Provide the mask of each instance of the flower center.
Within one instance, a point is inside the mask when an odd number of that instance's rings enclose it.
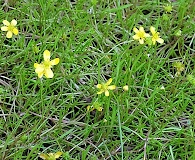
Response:
[[[108,86],[109,85],[103,84],[102,83],[102,88],[105,92],[107,90]]]
[[[51,66],[50,61],[44,61],[43,63],[45,68],[51,68]]]
[[[144,37],[145,33],[143,32],[139,32],[138,35],[141,39],[144,39],[145,35]]]
[[[11,31],[12,32],[15,27],[13,25],[9,25],[8,27],[8,31]]]
[[[153,36],[154,39],[158,39],[159,38],[158,33],[155,33]]]

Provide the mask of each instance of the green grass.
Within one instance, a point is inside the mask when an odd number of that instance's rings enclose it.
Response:
[[[10,21],[16,18],[19,35],[10,39],[6,39],[6,32],[1,31],[0,46],[0,130],[0,159],[7,160],[39,160],[39,153],[55,153],[59,151],[64,152],[60,159],[119,160],[161,159],[174,160],[195,160],[195,142],[194,138],[195,118],[195,100],[194,95],[195,87],[187,81],[187,75],[194,73],[195,31],[195,4],[193,0],[180,0],[169,3],[169,1],[106,0],[102,1],[90,0],[80,0],[76,2],[64,0],[45,0],[10,0],[1,2],[0,19]],[[164,44],[158,44],[149,46],[146,44],[140,45],[138,41],[133,40],[133,27],[144,26],[145,31],[149,32],[150,26],[154,26],[164,40]],[[53,79],[38,78],[34,68],[34,63],[43,61],[43,53],[47,48],[51,53],[51,59],[60,58],[60,63],[52,68],[54,75]],[[112,84],[117,86],[116,90],[110,91],[110,96],[106,98],[105,94],[97,95],[98,90],[95,86],[99,83],[104,83],[110,78],[114,79]],[[179,77],[175,76],[176,70],[173,66],[173,62],[182,62],[186,67]],[[103,108],[102,112],[95,110],[88,113],[86,108],[96,102],[100,103]],[[165,5],[173,5],[172,13],[167,13],[168,19],[163,19]],[[125,92],[121,89],[125,85],[129,85],[129,90]],[[181,30],[181,35],[176,36],[177,30]],[[164,85],[164,90],[160,89]]]

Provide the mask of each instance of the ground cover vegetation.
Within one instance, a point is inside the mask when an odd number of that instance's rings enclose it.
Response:
[[[195,2],[191,0],[101,0],[77,0],[1,0],[0,19],[1,19],[0,58],[0,159],[7,160],[37,160],[44,159],[49,160],[62,159],[69,160],[73,159],[106,160],[132,160],[148,159],[191,160],[195,159],[195,141],[194,137],[195,119],[195,74],[194,70],[195,56]]]

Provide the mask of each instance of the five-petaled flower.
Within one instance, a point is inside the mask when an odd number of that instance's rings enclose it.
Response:
[[[15,26],[17,25],[17,22],[14,18],[11,22],[11,23],[6,20],[3,20],[3,24],[6,26],[1,27],[2,32],[3,31],[7,31],[6,37],[9,38],[11,38],[13,34],[16,35],[18,35],[18,30]]]
[[[133,30],[136,34],[132,37],[134,38],[132,39],[139,40],[139,42],[140,44],[144,44],[145,37],[146,38],[151,36],[147,33],[145,33],[144,29],[141,25],[139,29],[139,30],[135,27],[134,26]]]
[[[44,160],[55,160],[61,156],[62,154],[62,152],[59,152],[59,151],[55,153],[50,153],[46,154],[42,153],[39,155],[41,159],[42,158]]]
[[[50,52],[47,50],[45,50],[43,54],[44,60],[41,64],[35,63],[34,64],[35,71],[38,75],[39,79],[40,78],[44,75],[47,77],[45,78],[53,78],[54,75],[51,69],[53,65],[57,65],[59,62],[59,58],[56,58],[50,61]]]
[[[152,34],[152,41],[154,46],[156,42],[156,41],[160,43],[163,43],[164,41],[161,37],[160,39],[159,32],[156,32],[154,27],[152,26],[151,25],[150,30]]]
[[[107,90],[113,90],[117,87],[114,85],[108,86],[111,84],[112,80],[112,78],[111,78],[105,83],[99,84],[98,83],[96,87],[101,90],[98,92],[97,93],[97,94],[101,94],[101,93],[105,92],[105,96],[109,96],[109,91]]]

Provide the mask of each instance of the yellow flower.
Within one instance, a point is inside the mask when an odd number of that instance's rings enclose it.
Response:
[[[61,156],[62,154],[62,152],[61,152],[57,151],[59,152],[46,154],[42,153],[39,155],[41,159],[42,158],[44,160],[55,160]]]
[[[111,84],[112,80],[112,78],[111,78],[105,83],[99,84],[98,83],[96,87],[101,90],[98,92],[97,93],[97,94],[101,94],[101,93],[105,92],[105,96],[109,96],[109,91],[107,90],[113,90],[117,87],[114,85],[108,86]]]
[[[176,68],[178,72],[180,72],[184,71],[185,67],[183,63],[179,62],[175,62],[172,64],[174,65],[172,66]]]
[[[132,37],[134,38],[132,39],[139,40],[140,45],[141,44],[144,44],[144,41],[146,37],[150,37],[150,35],[146,33],[145,34],[144,28],[140,26],[139,31],[138,29],[134,27],[133,30],[136,34]]]
[[[123,89],[124,91],[128,91],[128,85],[124,85],[126,86],[123,86]]]
[[[45,61],[40,64],[36,63],[34,63],[35,72],[38,74],[39,79],[40,78],[44,75],[47,77],[45,78],[53,78],[54,75],[51,69],[53,65],[57,65],[59,62],[59,58],[56,58],[50,61],[50,52],[47,50],[45,50],[43,54],[44,60]]]
[[[156,42],[156,41],[160,43],[163,43],[164,41],[161,37],[160,39],[159,32],[156,32],[154,27],[152,26],[151,25],[150,30],[152,34],[152,41],[154,46]]]
[[[182,71],[184,71],[185,67],[183,63],[179,62],[174,62],[173,64],[173,68],[174,66],[177,70],[176,74],[175,75],[176,77],[180,76]]]
[[[2,32],[3,31],[7,31],[6,37],[9,38],[11,38],[13,34],[16,35],[18,35],[18,30],[15,26],[17,25],[17,22],[14,18],[11,22],[11,23],[6,20],[3,20],[3,24],[6,26],[1,27]]]
[[[94,102],[92,106],[87,106],[87,111],[93,111],[95,109],[99,111],[102,111],[104,109],[100,106],[102,105],[98,102]]]

